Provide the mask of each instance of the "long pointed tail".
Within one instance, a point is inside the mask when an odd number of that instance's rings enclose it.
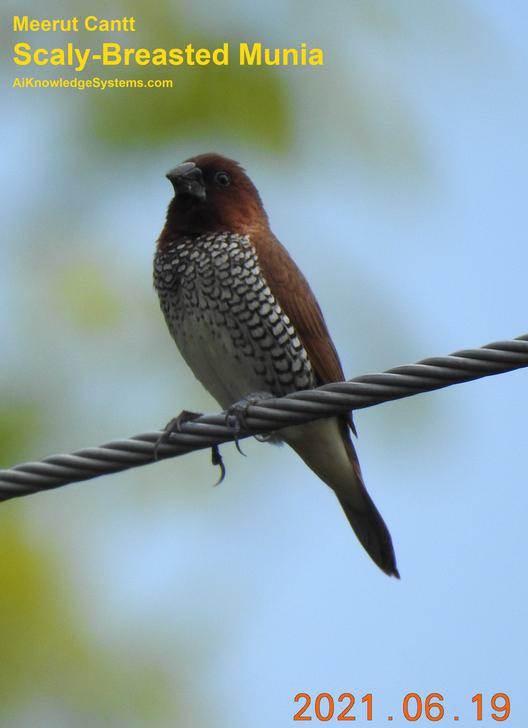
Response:
[[[356,493],[352,499],[348,494],[336,491],[336,495],[358,539],[372,559],[387,575],[400,578],[396,563],[396,559],[390,534],[384,521],[369,495],[363,483],[361,482],[362,494]]]
[[[399,578],[395,555],[391,537],[387,527],[367,491],[362,478],[359,462],[350,438],[348,427],[345,421],[337,418],[329,418],[290,428],[281,432],[283,438],[319,477],[333,489],[358,539],[372,559],[386,574]]]

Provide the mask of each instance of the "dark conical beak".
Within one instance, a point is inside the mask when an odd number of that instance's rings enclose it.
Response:
[[[184,195],[193,197],[199,200],[206,200],[206,188],[201,170],[192,162],[187,162],[179,165],[167,173],[167,177],[174,187],[175,195]]]

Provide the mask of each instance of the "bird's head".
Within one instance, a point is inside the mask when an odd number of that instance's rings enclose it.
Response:
[[[184,234],[191,235],[212,232],[233,232],[243,234],[260,231],[267,228],[268,222],[258,191],[242,168],[237,162],[217,154],[209,153],[193,157],[171,170],[166,176],[174,187],[174,197],[169,206],[166,225],[161,238]]]

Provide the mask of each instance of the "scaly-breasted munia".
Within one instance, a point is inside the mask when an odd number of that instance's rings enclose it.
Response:
[[[158,241],[154,265],[154,281],[168,328],[183,356],[197,378],[224,409],[255,392],[266,392],[277,396],[345,379],[342,368],[319,306],[306,280],[283,246],[272,233],[258,191],[239,164],[218,154],[203,154],[190,159],[166,174],[174,187],[175,195],[169,206],[165,225]],[[359,540],[376,564],[388,575],[399,576],[390,534],[365,487],[356,453],[350,437],[351,416],[336,416],[282,429],[278,434],[335,493]]]

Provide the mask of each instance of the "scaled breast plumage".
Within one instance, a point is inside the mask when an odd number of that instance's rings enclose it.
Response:
[[[181,237],[165,245],[157,252],[154,267],[154,281],[168,326],[182,354],[199,379],[223,407],[252,392],[263,391],[280,394],[313,386],[315,378],[308,356],[294,328],[272,293],[262,274],[256,252],[248,235],[217,233],[191,237]]]

